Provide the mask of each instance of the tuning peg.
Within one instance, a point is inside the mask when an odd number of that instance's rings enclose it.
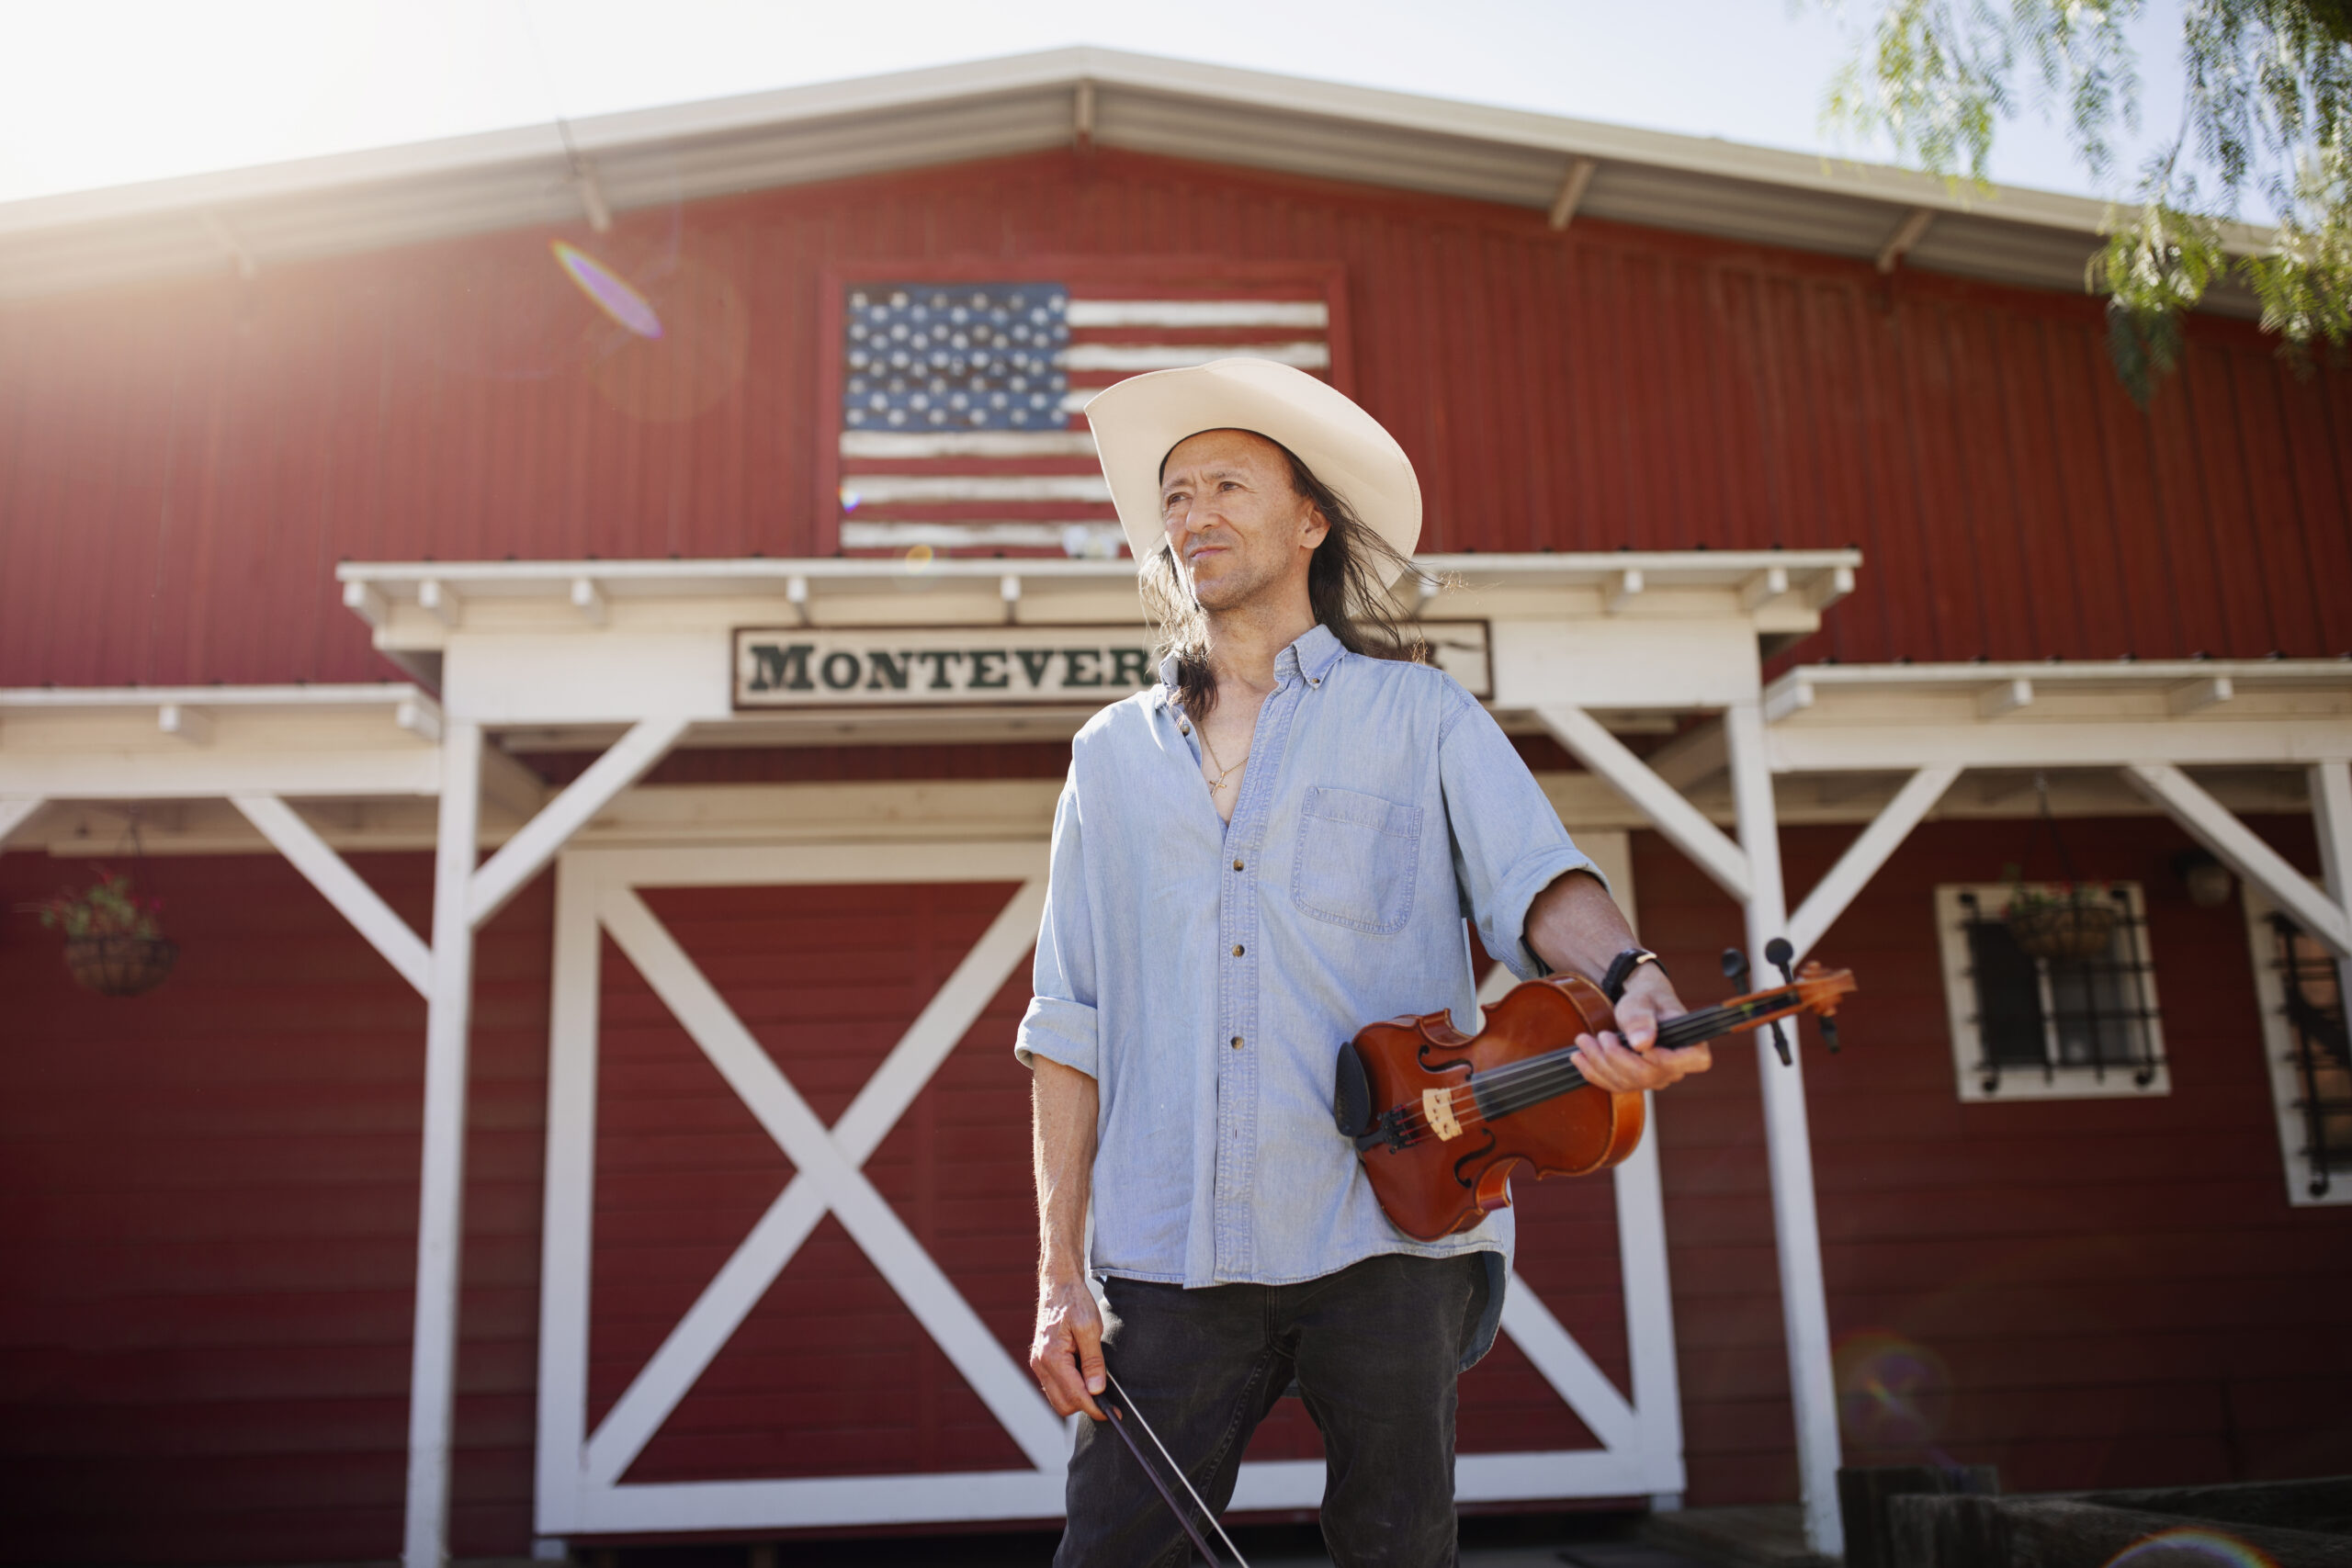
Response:
[[[1781,1023],[1777,1019],[1770,1022],[1768,1026],[1771,1042],[1782,1066],[1793,1066],[1791,1048]]]
[[[1765,959],[1779,970],[1786,983],[1793,984],[1792,963],[1794,955],[1792,946],[1785,937],[1775,937],[1766,943]]]
[[[1833,1017],[1824,1014],[1819,1021],[1825,1044],[1831,1054],[1837,1054],[1839,1050],[1838,1028]]]
[[[1743,950],[1736,946],[1724,948],[1721,960],[1722,972],[1727,979],[1736,984],[1744,980],[1748,971],[1748,961]]]

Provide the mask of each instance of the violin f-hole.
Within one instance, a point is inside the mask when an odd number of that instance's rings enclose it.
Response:
[[[1453,1163],[1453,1173],[1458,1184],[1466,1190],[1473,1187],[1476,1179],[1464,1174],[1464,1167],[1484,1157],[1494,1150],[1498,1141],[1492,1127],[1483,1128],[1486,1142],[1483,1146],[1464,1155]]]
[[[1472,1065],[1470,1059],[1465,1056],[1450,1062],[1430,1063],[1428,1053],[1434,1048],[1439,1048],[1436,1043],[1425,1040],[1420,1045],[1417,1054],[1419,1062],[1423,1070],[1433,1073],[1458,1068],[1468,1071]]]

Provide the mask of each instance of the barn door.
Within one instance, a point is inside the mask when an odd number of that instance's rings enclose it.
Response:
[[[571,850],[559,864],[542,1280],[536,1519],[540,1535],[720,1531],[1057,1517],[1071,1428],[1050,1413],[1023,1364],[1035,1235],[1025,1173],[1025,1087],[1009,1053],[1045,891],[1042,843]],[[1578,1446],[1472,1450],[1469,1384],[1458,1486],[1464,1501],[1678,1493],[1683,1484],[1656,1166],[1648,1144],[1618,1175],[1613,1200],[1626,1337],[1614,1382],[1522,1279],[1511,1289],[1493,1388],[1514,1377],[1578,1429]],[[1236,1507],[1311,1507],[1322,1490],[1322,1463],[1304,1455],[1245,1463]],[[918,953],[889,919],[933,933]]]

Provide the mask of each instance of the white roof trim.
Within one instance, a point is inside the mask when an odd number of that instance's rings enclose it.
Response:
[[[1221,66],[1081,47],[598,117],[572,124],[573,140],[616,208],[1041,150],[1069,141],[1072,113],[1057,96],[1091,85],[1097,144],[1453,194],[1546,210],[1573,160],[1596,159],[1601,171],[1580,212],[1873,257],[1906,214],[1920,209],[2072,242],[2095,237],[2108,209],[2100,201],[2014,187],[1982,188],[1886,166]],[[578,218],[572,167],[551,124],[0,205],[0,295],[50,292],[234,265],[217,239],[223,222],[255,264]],[[2071,269],[2079,284],[2080,254],[2030,254],[1941,223],[1908,258],[1914,265],[2052,286]],[[1832,209],[1767,214],[1715,181],[1746,187],[1770,201],[1830,200]],[[2263,236],[2242,226],[2234,242],[2252,248]],[[668,173],[630,165],[670,158]]]

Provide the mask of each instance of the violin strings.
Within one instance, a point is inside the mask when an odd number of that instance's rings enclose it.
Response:
[[[1589,1081],[1570,1060],[1576,1048],[1568,1047],[1492,1070],[1483,1079],[1448,1090],[1448,1102],[1459,1124],[1466,1126],[1490,1122],[1586,1086]],[[1731,1032],[1739,1023],[1756,1021],[1758,1015],[1795,1005],[1794,991],[1702,1010],[1668,1021],[1657,1029],[1658,1043],[1674,1048]],[[1423,1142],[1434,1133],[1419,1109],[1408,1106],[1400,1119],[1407,1147]],[[1466,1108],[1460,1098],[1466,1092],[1472,1097]]]

